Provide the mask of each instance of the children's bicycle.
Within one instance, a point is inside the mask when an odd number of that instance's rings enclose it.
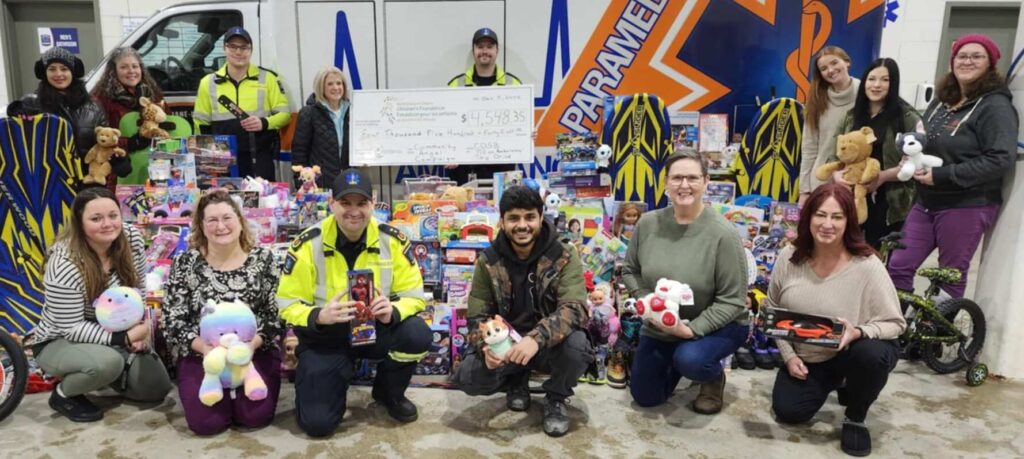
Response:
[[[21,347],[12,336],[0,330],[0,422],[10,415],[20,403],[25,393],[29,375],[29,365],[25,354]]]
[[[922,296],[914,292],[898,291],[899,300],[907,318],[907,328],[899,340],[904,353],[910,355],[918,354],[927,366],[938,374],[947,374],[966,369],[966,380],[969,387],[983,384],[989,374],[986,364],[976,361],[985,341],[986,327],[984,313],[976,303],[966,298],[949,299],[936,304],[933,299],[939,294],[942,286],[958,282],[963,275],[957,268],[920,268],[916,274],[929,280],[930,284]],[[886,263],[891,252],[905,247],[900,241],[903,235],[897,232],[881,238],[881,254]]]

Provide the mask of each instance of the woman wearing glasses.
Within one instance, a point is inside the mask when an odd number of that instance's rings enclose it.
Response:
[[[747,327],[736,322],[744,314],[747,280],[745,255],[737,230],[717,212],[702,202],[708,180],[707,162],[695,151],[687,149],[674,153],[665,162],[667,193],[672,206],[643,214],[637,225],[629,245],[623,272],[624,282],[633,298],[640,298],[653,292],[658,279],[665,278],[688,284],[693,293],[693,305],[680,307],[680,319],[670,326],[660,321],[645,321],[632,367],[631,395],[639,406],[650,407],[663,404],[672,393],[682,376],[700,384],[700,392],[692,407],[694,411],[703,414],[714,414],[722,410],[725,377],[720,360],[736,351],[746,338]]]
[[[280,270],[270,250],[256,246],[248,224],[237,205],[225,190],[217,190],[204,195],[200,200],[193,218],[189,250],[176,258],[168,281],[165,305],[167,341],[177,359],[178,390],[188,427],[198,435],[213,435],[224,431],[234,424],[250,428],[268,425],[274,417],[280,386],[280,357],[276,340],[282,329],[278,317],[275,297]],[[204,376],[203,357],[213,348],[199,337],[199,324],[203,307],[208,299],[216,302],[238,300],[247,304],[257,318],[258,334],[250,343],[254,351],[252,361],[267,386],[267,397],[259,401],[248,400],[240,387],[234,397],[226,391],[222,400],[211,406],[204,405],[199,398],[199,389]]]
[[[939,266],[959,268],[963,275],[958,283],[944,287],[946,295],[956,298],[963,297],[968,267],[983,235],[993,225],[1002,200],[1003,174],[1012,170],[1017,148],[1018,120],[1005,79],[995,68],[1001,54],[998,46],[986,35],[970,34],[959,38],[953,45],[951,57],[951,70],[937,85],[937,99],[930,104],[923,117],[927,135],[924,153],[940,157],[944,162],[943,166],[919,171],[913,176],[916,186],[917,199],[903,227],[906,249],[893,252],[888,269],[897,289],[912,290],[914,272],[937,246],[939,253]]]

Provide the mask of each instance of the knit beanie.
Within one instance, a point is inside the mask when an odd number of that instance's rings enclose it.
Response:
[[[983,34],[969,34],[960,37],[954,42],[950,58],[950,66],[953,67],[955,58],[961,48],[966,44],[975,43],[981,45],[987,52],[991,66],[995,68],[1001,55],[997,44],[990,38]]]
[[[45,80],[47,67],[53,63],[61,63],[71,70],[74,78],[78,79],[84,77],[84,64],[76,56],[66,49],[58,47],[53,47],[42,54],[36,63],[35,68],[35,75],[40,80]]]

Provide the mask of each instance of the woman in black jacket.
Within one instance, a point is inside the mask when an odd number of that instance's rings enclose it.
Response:
[[[305,166],[319,166],[322,174],[318,181],[318,187],[328,188],[338,174],[343,170],[349,168],[349,147],[348,130],[350,98],[348,80],[338,68],[331,66],[321,70],[315,75],[313,83],[314,93],[310,95],[304,107],[300,110],[292,145],[292,161],[294,165]]]
[[[35,75],[41,81],[35,93],[27,95],[7,107],[7,116],[31,116],[43,113],[49,113],[64,119],[70,123],[74,134],[76,153],[82,160],[91,147],[96,144],[95,127],[107,125],[107,118],[101,106],[90,96],[82,79],[84,75],[84,66],[81,60],[65,49],[54,47],[44,53],[35,64]],[[121,176],[126,166],[130,170],[130,164],[126,158],[112,158],[110,162],[114,172]]]

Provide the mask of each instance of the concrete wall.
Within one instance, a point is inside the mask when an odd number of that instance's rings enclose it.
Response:
[[[7,83],[7,76],[4,52],[3,34],[0,34],[0,107],[4,107],[9,104],[11,99],[8,93]],[[1,17],[0,21],[2,21]]]

